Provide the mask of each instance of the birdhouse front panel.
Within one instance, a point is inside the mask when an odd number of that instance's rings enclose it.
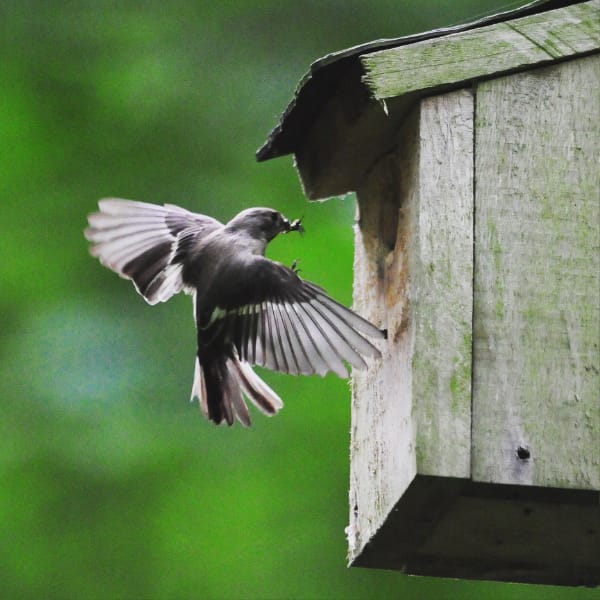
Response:
[[[479,83],[476,90],[475,187],[475,229],[473,427],[472,478],[477,481],[600,490],[600,146],[598,126],[600,122],[600,59],[598,55]]]

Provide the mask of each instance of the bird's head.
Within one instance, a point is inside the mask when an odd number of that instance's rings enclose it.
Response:
[[[234,217],[226,226],[229,231],[242,231],[248,234],[255,239],[263,239],[268,243],[281,233],[287,233],[291,231],[298,231],[302,233],[304,230],[300,218],[291,222],[279,212],[270,208],[251,208],[243,211]]]

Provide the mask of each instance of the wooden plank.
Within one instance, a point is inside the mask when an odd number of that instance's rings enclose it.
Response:
[[[469,91],[461,91],[423,101],[411,115],[397,136],[403,141],[399,154],[388,154],[375,165],[358,191],[359,225],[356,230],[355,305],[359,312],[388,328],[388,340],[383,359],[367,372],[353,373],[349,554],[352,561],[379,528],[417,473],[468,478],[470,471],[472,280],[473,97]]]
[[[364,80],[375,97],[379,99],[395,97],[411,92],[428,90],[450,85],[463,84],[476,78],[487,77],[600,50],[600,0],[586,2],[460,33],[364,55],[361,59],[366,71]]]
[[[472,476],[474,480],[600,490],[600,308],[600,171],[597,158],[600,154],[600,54],[541,69],[484,82],[477,88],[474,343]]]
[[[415,329],[412,360],[414,417],[416,421],[417,470],[419,474],[470,477],[471,415],[472,312],[473,248],[473,131],[474,106],[472,93],[466,89],[421,100],[418,184],[414,194],[407,197],[413,217],[410,245],[406,248],[412,259],[409,290]],[[404,161],[410,159],[403,150]]]
[[[355,231],[354,304],[360,314],[388,329],[388,339],[383,351],[383,359],[374,363],[368,371],[354,371],[352,377],[352,392],[350,494],[350,521],[347,531],[349,561],[354,560],[381,526],[416,474],[416,455],[412,411],[410,348],[412,329],[402,322],[402,314],[407,308],[406,277],[396,281],[395,289],[389,286],[388,264],[395,258],[396,237],[407,225],[400,222],[398,187],[399,183],[398,158],[392,154],[384,157],[373,167],[357,192],[359,217]],[[418,155],[417,121],[412,117],[404,129],[408,136],[408,146]],[[404,174],[408,182],[412,177],[409,164]],[[416,171],[416,164],[412,164],[412,172]]]

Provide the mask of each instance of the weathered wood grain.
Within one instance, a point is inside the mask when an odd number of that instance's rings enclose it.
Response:
[[[600,55],[480,83],[477,88],[476,127],[476,181],[473,424],[472,476],[473,480],[600,490],[600,96]]]
[[[492,76],[590,52],[598,51],[600,46],[600,0],[591,1],[438,38],[364,55],[361,59],[366,71],[364,80],[374,96],[379,99],[395,97],[414,91],[420,91],[464,83],[477,78]]]
[[[423,100],[397,135],[403,140],[401,152],[383,157],[371,170],[363,186],[358,190],[359,220],[356,230],[355,285],[356,309],[389,330],[384,359],[367,372],[353,374],[353,387],[349,545],[351,561],[379,528],[417,473],[453,477],[470,477],[472,279],[473,237],[473,99],[470,91],[459,91],[445,96]]]
[[[422,100],[420,115],[418,182],[412,189],[406,189],[406,200],[413,215],[412,230],[403,250],[412,261],[409,271],[409,296],[415,330],[412,352],[413,394],[413,412],[416,423],[417,471],[423,475],[442,475],[450,477],[470,477],[471,409],[473,235],[473,109],[473,95],[468,89],[443,95]],[[403,149],[401,166],[411,159]]]
[[[395,258],[395,249],[400,217],[398,158],[393,154],[384,157],[372,168],[357,194],[359,219],[355,229],[355,278],[354,287],[355,309],[372,321],[388,329],[388,340],[383,349],[383,360],[377,362],[366,372],[353,371],[352,383],[351,461],[350,478],[350,521],[347,530],[349,561],[353,560],[362,550],[383,523],[399,498],[405,491],[416,474],[415,436],[412,415],[410,344],[412,330],[397,335],[403,315],[407,312],[405,288],[407,280],[396,282],[396,298],[389,288],[388,264]],[[416,122],[411,119],[408,125],[409,146],[417,150]],[[386,243],[381,238],[385,231]],[[407,171],[403,176],[412,177]]]

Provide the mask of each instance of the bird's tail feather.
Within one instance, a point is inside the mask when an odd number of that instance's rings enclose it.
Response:
[[[203,414],[210,420],[218,424],[224,421],[229,425],[233,424],[235,418],[246,427],[252,423],[242,392],[263,412],[268,415],[274,415],[283,407],[283,403],[277,394],[261,379],[253,371],[248,363],[239,361],[237,357],[228,358],[217,361],[201,361],[196,357],[194,382],[192,392],[192,400],[198,397]]]
[[[253,371],[249,363],[235,359],[229,361],[228,366],[234,368],[239,382],[245,393],[262,412],[270,416],[276,414],[283,406],[283,402],[279,396]]]

